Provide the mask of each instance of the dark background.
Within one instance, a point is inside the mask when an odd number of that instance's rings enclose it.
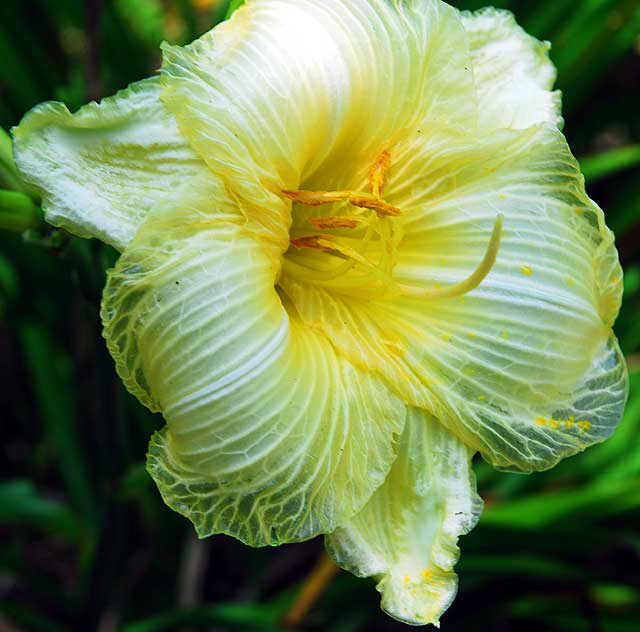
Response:
[[[51,232],[22,235],[0,232],[0,412],[3,454],[0,463],[0,632],[158,632],[163,630],[268,632],[275,629],[322,550],[321,540],[271,549],[251,549],[222,535],[197,542],[188,522],[164,506],[143,467],[148,437],[163,423],[123,390],[101,338],[98,311],[105,270],[114,263],[116,254],[104,245]],[[636,0],[512,0],[493,3],[511,9],[527,31],[550,42],[564,96],[565,132],[583,167],[590,195],[605,209],[608,223],[615,231],[625,272],[624,305],[616,329],[631,369],[631,396],[622,425],[611,440],[563,463],[550,472],[526,476],[498,473],[479,461],[476,470],[486,509],[476,530],[461,540],[460,593],[441,623],[445,631],[540,631],[637,632],[640,628],[640,398],[640,146],[640,3]],[[0,4],[0,126],[9,129],[33,104],[50,99],[64,100],[71,109],[151,74],[159,65],[159,41],[188,42],[224,17],[228,3],[208,0],[3,0]],[[387,618],[379,609],[374,583],[340,573],[312,608],[300,630],[339,632],[399,631],[407,628]],[[485,3],[468,0],[452,3],[461,8],[476,9]]]

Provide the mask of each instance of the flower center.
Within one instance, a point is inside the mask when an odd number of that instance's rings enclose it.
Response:
[[[396,221],[403,212],[383,199],[382,194],[391,160],[390,152],[384,150],[369,169],[368,180],[369,193],[349,190],[331,191],[283,190],[282,194],[296,203],[313,207],[341,203],[340,214],[307,218],[310,230],[292,231],[289,250],[284,258],[283,273],[294,280],[326,287],[340,291],[380,297],[388,294],[424,298],[445,298],[464,294],[479,286],[494,265],[498,253],[502,232],[503,214],[497,216],[485,255],[475,270],[463,281],[447,287],[426,288],[399,283],[393,276],[399,246],[402,239],[402,226]]]

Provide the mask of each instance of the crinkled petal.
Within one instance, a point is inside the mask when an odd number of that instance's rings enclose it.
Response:
[[[471,467],[472,452],[424,411],[413,408],[409,413],[398,451],[398,457],[384,483],[357,515],[326,538],[326,546],[337,564],[359,576],[375,576],[379,582],[377,587],[382,595],[382,608],[393,617],[411,625],[438,624],[440,617],[454,599],[457,589],[457,578],[453,569],[459,555],[457,544],[458,537],[468,532],[476,525],[483,504],[475,489],[475,480]]]
[[[330,531],[353,515],[383,481],[395,456],[394,438],[401,432],[407,408],[381,381],[339,356],[325,338],[302,325],[292,309],[286,310],[274,285],[278,267],[261,241],[249,233],[222,191],[199,190],[200,198],[164,214],[151,214],[109,275],[103,301],[104,334],[124,383],[144,404],[163,413],[168,425],[151,440],[147,466],[168,505],[192,520],[200,536],[225,532],[253,545],[275,544],[307,538]]]
[[[510,12],[489,7],[473,13],[463,12],[462,19],[465,28],[469,35],[471,53],[479,102],[479,122],[481,126],[519,129],[545,122],[561,128],[563,123],[561,112],[561,93],[552,90],[556,77],[556,69],[549,58],[550,42],[541,42],[528,34],[519,26]]]
[[[96,237],[122,250],[131,239],[147,213],[177,188],[189,186],[189,182],[207,171],[206,166],[188,146],[172,117],[159,99],[160,86],[157,78],[142,81],[99,103],[91,103],[72,115],[63,104],[51,102],[41,104],[28,113],[14,130],[16,162],[25,180],[34,185],[43,196],[43,208],[47,221],[82,237]]]
[[[236,11],[232,18],[187,47],[164,46],[163,98],[192,145],[237,199],[244,212],[262,223],[266,232],[286,249],[289,240],[290,202],[281,195],[282,189],[359,188],[365,181],[369,165],[380,153],[427,119],[453,131],[475,125],[475,94],[466,36],[457,10],[437,0],[394,2],[383,0],[253,0]]]
[[[559,131],[545,126],[522,131],[503,130],[484,138],[434,137],[392,174],[386,199],[403,210],[397,226],[404,233],[393,275],[398,282],[423,288],[452,285],[468,276],[482,258],[497,215],[504,214],[504,232],[495,266],[478,287],[463,297],[430,299],[402,297],[378,302],[358,299],[283,277],[280,283],[305,321],[325,334],[347,357],[381,376],[408,402],[428,410],[456,435],[499,467],[532,470],[549,468],[560,460],[610,436],[620,419],[628,389],[625,363],[610,328],[620,307],[622,275],[611,233],[605,226],[602,211],[587,198],[579,169]]]

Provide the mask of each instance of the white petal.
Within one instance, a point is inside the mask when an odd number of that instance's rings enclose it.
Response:
[[[207,172],[205,165],[190,149],[177,128],[175,121],[160,101],[158,78],[137,83],[100,103],[91,103],[72,115],[62,103],[43,103],[32,110],[14,130],[16,161],[24,178],[36,187],[43,197],[43,207],[47,221],[82,237],[96,237],[122,250],[130,240],[147,213],[177,188],[188,187],[191,180]]]
[[[351,520],[325,539],[328,550],[338,564],[358,576],[375,576],[379,582],[377,588],[382,594],[382,608],[394,618],[412,625],[438,624],[439,618],[451,603],[457,591],[457,578],[453,569],[459,555],[457,544],[458,537],[468,532],[476,525],[483,504],[475,490],[475,481],[471,467],[472,452],[425,412],[415,408],[410,411],[398,451],[398,457],[384,483],[374,494],[364,508]]]
[[[191,519],[200,535],[225,532],[255,546],[307,538],[333,529],[356,512],[384,479],[395,456],[394,437],[402,430],[406,406],[380,381],[340,357],[326,339],[302,325],[297,317],[285,309],[274,287],[277,266],[264,248],[233,215],[233,208],[220,191],[203,191],[200,208],[215,207],[215,216],[188,205],[164,216],[152,214],[123,254],[106,287],[102,312],[106,338],[124,383],[150,408],[162,411],[168,426],[151,440],[148,467],[168,505]]]
[[[163,97],[191,144],[239,200],[246,214],[259,217],[266,230],[287,249],[291,204],[281,196],[282,189],[356,187],[366,178],[368,168],[381,152],[427,119],[455,131],[475,125],[475,94],[465,32],[457,11],[440,1],[391,3],[384,0],[256,0],[245,3],[230,19],[186,48],[164,46]]]
[[[545,121],[561,129],[563,122],[561,111],[561,95],[559,91],[552,91],[556,76],[556,70],[549,58],[550,42],[541,42],[529,35],[519,26],[510,12],[489,7],[474,13],[463,12],[462,21],[470,39],[470,46],[479,101],[479,121],[481,126],[509,128],[525,128]]]
[[[528,470],[543,469],[611,435],[620,418],[628,389],[625,365],[611,330],[620,304],[622,275],[611,233],[605,226],[602,211],[587,198],[578,168],[559,131],[544,126],[523,131],[500,131],[487,137],[465,138],[435,135],[400,163],[389,182],[387,200],[404,210],[398,221],[404,233],[393,275],[399,282],[425,288],[452,285],[468,276],[482,258],[497,215],[504,214],[504,232],[496,264],[478,288],[463,297],[434,299],[397,298],[375,302],[362,300],[284,278],[279,282],[306,322],[325,334],[344,355],[382,376],[406,401],[431,411],[448,429],[499,467]]]

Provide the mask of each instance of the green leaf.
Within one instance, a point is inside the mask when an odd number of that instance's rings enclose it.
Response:
[[[16,480],[0,484],[0,524],[26,526],[45,531],[53,531],[63,534],[73,540],[76,540],[83,534],[77,516],[61,503],[48,499],[40,495],[30,480]]]
[[[245,3],[245,0],[231,0],[224,19],[229,19],[236,10]]]
[[[580,160],[581,169],[588,183],[592,184],[608,176],[612,175],[629,168],[640,165],[640,145],[629,146],[618,148],[605,152],[590,156],[584,157]]]

